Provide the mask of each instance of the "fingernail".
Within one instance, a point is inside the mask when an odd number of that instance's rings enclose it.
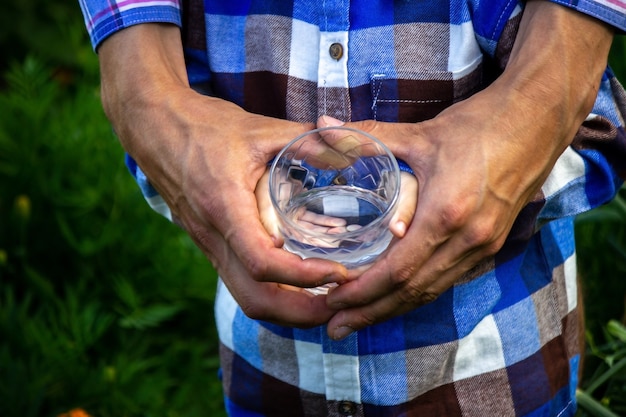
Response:
[[[346,281],[347,277],[347,272],[343,266],[339,269],[335,270],[325,276],[324,282],[327,283],[342,283]]]
[[[323,115],[321,118],[324,124],[324,127],[331,126],[341,126],[345,124],[346,123],[342,121],[327,115]]]
[[[271,234],[270,237],[274,246],[278,248],[282,247],[283,246],[283,242],[282,237],[278,236],[274,234]]]
[[[353,333],[354,333],[354,329],[348,326],[343,326],[336,328],[332,336],[333,339],[338,341],[344,339]]]
[[[342,282],[344,281],[345,277],[341,276],[341,275],[333,273],[325,277],[322,283],[322,285],[343,283]]]

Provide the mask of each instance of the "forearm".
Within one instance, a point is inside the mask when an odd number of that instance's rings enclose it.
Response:
[[[613,36],[613,30],[607,25],[600,21],[565,7],[546,1],[534,0],[527,3],[514,46],[504,73],[496,82],[496,86],[509,90],[522,110],[534,115],[534,121],[545,120],[552,137],[559,139],[560,152],[571,142],[577,129],[592,109],[603,73],[606,69],[607,59]]]
[[[424,126],[435,148],[447,145],[451,138],[442,136],[441,132],[454,128],[462,138],[473,132],[480,132],[471,142],[459,139],[462,148],[480,155],[485,162],[484,174],[498,199],[511,201],[514,214],[535,198],[559,157],[572,142],[579,127],[592,109],[605,68],[612,38],[612,30],[604,24],[570,9],[546,1],[529,1],[526,7],[514,45],[504,72],[483,91],[464,101],[453,105]]]
[[[103,105],[125,149],[136,161],[171,210],[173,219],[188,232],[191,238],[207,256],[245,313],[259,319],[295,326],[314,326],[327,321],[332,314],[322,298],[309,297],[308,293],[283,290],[275,282],[313,287],[326,282],[340,282],[345,279],[345,269],[341,265],[322,261],[306,261],[275,246],[273,241],[261,225],[254,190],[265,171],[267,162],[290,139],[307,130],[309,126],[251,114],[232,103],[196,93],[188,84],[179,29],[174,26],[147,24],[124,29],[104,42],[100,49]]]
[[[587,145],[590,149],[577,154],[571,142],[582,133],[581,125],[589,115],[597,98],[614,32],[608,25],[583,14],[549,2],[531,1],[527,6],[507,68],[500,81],[504,86],[509,85],[520,110],[527,114],[526,143],[519,144],[533,150],[536,158],[529,157],[521,169],[522,173],[534,172],[537,178],[529,189],[537,192],[527,194],[525,200],[540,203],[542,208],[538,215],[535,228],[552,219],[576,215],[608,200],[615,193],[613,175],[604,161],[607,155],[591,150],[598,146],[606,152],[620,154],[619,147],[609,151],[617,138],[610,138],[600,131],[593,133]],[[610,122],[606,119],[601,123],[594,122],[595,129],[612,130],[605,125]],[[591,191],[587,186],[593,175],[595,186]]]
[[[186,171],[208,163],[200,158],[207,158],[214,153],[210,149],[228,141],[228,133],[224,129],[232,129],[226,121],[230,117],[246,117],[245,113],[237,106],[226,101],[200,95],[190,87],[187,77],[180,31],[175,25],[161,24],[142,24],[127,28],[113,35],[103,43],[99,51],[101,70],[103,107],[116,132],[123,147],[137,162],[159,192],[171,206],[178,200],[186,177]]]
[[[164,24],[143,24],[130,27],[118,32],[105,41],[99,50],[100,67],[104,90],[103,100],[105,105],[113,101],[132,99],[135,94],[159,88],[166,90],[171,87],[187,87],[188,83],[186,74],[180,29],[174,25]]]
[[[610,201],[619,187],[619,175],[623,176],[624,161],[626,157],[625,137],[616,123],[620,120],[619,113],[624,114],[624,108],[614,99],[624,93],[618,84],[611,86],[608,78],[603,78],[613,34],[611,28],[594,19],[558,6],[553,6],[554,11],[547,10],[545,15],[537,12],[529,14],[528,26],[520,28],[520,35],[532,39],[533,34],[529,32],[533,23],[539,28],[547,27],[546,40],[551,46],[543,60],[546,69],[535,78],[554,87],[543,94],[553,96],[541,99],[538,103],[546,102],[546,117],[538,127],[551,134],[538,142],[540,149],[555,152],[556,160],[541,187],[541,192],[534,196],[535,208],[541,206],[535,227],[539,227],[549,221],[560,218],[574,216]],[[521,60],[530,61],[530,57],[518,56],[517,66]],[[559,30],[556,35],[549,36],[549,31]],[[551,73],[557,79],[553,81],[549,77]],[[550,12],[555,16],[549,22]]]
[[[167,96],[177,91],[189,88],[186,72],[179,28],[173,25],[163,24],[143,24],[130,27],[115,34],[105,41],[100,48],[99,52],[102,86],[102,101],[105,112],[116,130],[125,149],[134,156],[139,151],[133,139],[136,136],[132,124],[147,119],[139,115],[152,112],[158,113],[158,107],[163,106]]]

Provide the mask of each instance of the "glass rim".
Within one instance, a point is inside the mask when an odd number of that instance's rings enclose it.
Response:
[[[396,157],[384,143],[374,136],[366,132],[355,128],[344,126],[327,126],[310,130],[299,135],[286,144],[274,158],[270,167],[269,176],[269,192],[271,201],[274,208],[280,215],[279,223],[284,222],[296,229],[304,236],[315,236],[320,232],[309,231],[300,227],[295,221],[284,215],[285,211],[281,209],[278,202],[274,194],[274,185],[275,169],[281,158],[290,147],[297,142],[307,136],[330,130],[343,130],[355,133],[366,137],[371,140],[379,146],[389,158],[393,169],[389,173],[394,176],[396,185],[389,203],[383,212],[376,219],[356,230],[337,233],[333,235],[339,238],[346,238],[360,235],[367,231],[376,227],[381,223],[387,220],[396,209],[401,187],[400,181],[400,176],[401,172]]]

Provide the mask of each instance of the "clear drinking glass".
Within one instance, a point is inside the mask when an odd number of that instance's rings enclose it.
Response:
[[[400,172],[396,159],[387,147],[376,138],[364,132],[351,128],[340,126],[315,129],[297,137],[282,149],[270,167],[269,186],[271,200],[277,214],[279,229],[284,239],[284,249],[305,258],[317,257],[332,260],[343,264],[348,268],[354,268],[373,262],[388,246],[392,238],[388,223],[395,212],[400,186]],[[315,293],[326,293],[329,287],[325,286],[310,290]]]

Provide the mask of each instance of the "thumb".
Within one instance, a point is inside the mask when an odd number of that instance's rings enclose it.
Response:
[[[346,123],[342,121],[327,115],[323,115],[318,118],[316,125],[317,128],[330,127],[342,126]]]
[[[416,210],[418,195],[419,185],[416,177],[406,172],[401,172],[400,179],[400,190],[397,208],[390,222],[389,227],[394,236],[398,238],[402,238],[411,223]]]
[[[277,215],[271,201],[269,189],[269,170],[267,170],[260,179],[255,190],[255,194],[257,201],[257,205],[261,222],[272,239],[273,242],[276,247],[282,247],[283,243],[283,238],[278,227],[278,220]]]

